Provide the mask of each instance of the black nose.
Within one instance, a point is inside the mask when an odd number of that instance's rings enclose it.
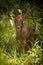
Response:
[[[19,29],[20,29],[20,27],[16,27]]]

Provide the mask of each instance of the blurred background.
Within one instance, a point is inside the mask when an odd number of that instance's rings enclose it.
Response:
[[[29,0],[3,0],[1,1],[0,2],[0,65],[43,65],[43,4],[42,0],[31,0],[33,1]],[[27,54],[26,55],[24,49],[23,52],[20,57],[19,50],[19,44],[17,44],[16,37],[16,30],[14,20],[12,16],[15,15],[17,15],[21,9],[22,13],[25,17],[23,21],[24,22],[23,26],[34,26],[36,31],[37,34],[38,32],[40,39],[36,41],[34,41],[34,44],[32,41],[32,48],[30,49],[29,50]]]

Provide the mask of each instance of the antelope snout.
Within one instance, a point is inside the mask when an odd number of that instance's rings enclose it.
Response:
[[[20,29],[20,26],[17,26],[17,29]]]

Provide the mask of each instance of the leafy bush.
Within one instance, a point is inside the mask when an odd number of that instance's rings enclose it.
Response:
[[[13,57],[11,56],[12,55],[6,52],[2,49],[0,47],[0,64],[3,65],[11,65],[9,64],[14,65],[23,65],[21,64],[26,65],[32,65],[30,64],[35,65],[39,65],[40,63],[43,64],[41,63],[42,55],[41,47],[37,44],[39,42],[36,42],[34,46],[33,45],[32,49],[29,50],[27,54],[21,54],[21,56],[18,56],[18,55],[15,50],[14,53]]]

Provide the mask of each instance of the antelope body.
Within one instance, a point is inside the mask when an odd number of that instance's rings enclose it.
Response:
[[[31,26],[23,26],[23,18],[22,14],[20,14],[16,16],[14,21],[15,21],[16,33],[16,39],[20,45],[20,47],[24,47],[26,50],[27,51],[28,50],[28,46],[32,45],[31,44],[30,41],[33,41],[35,37],[35,28]]]

